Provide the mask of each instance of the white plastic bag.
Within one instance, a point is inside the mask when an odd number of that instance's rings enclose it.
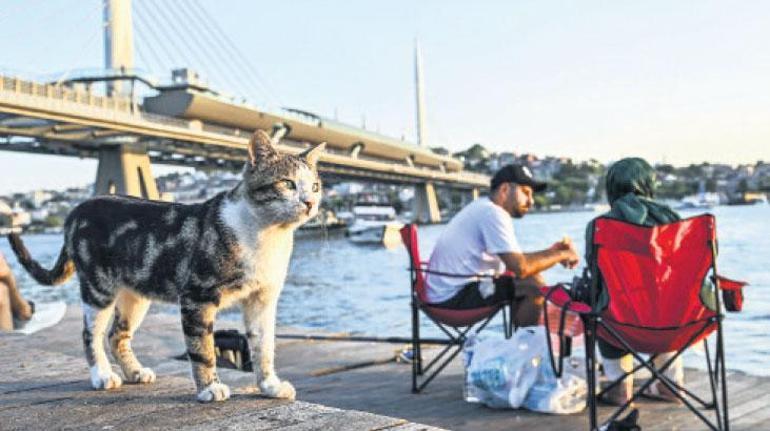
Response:
[[[566,372],[562,374],[562,378],[557,378],[549,361],[545,360],[540,364],[537,380],[530,390],[522,406],[528,409],[544,413],[559,414],[571,414],[581,412],[586,407],[587,383],[583,378]],[[564,369],[569,372],[569,367]]]
[[[510,340],[503,339],[469,340],[464,356],[468,362],[466,368],[465,401],[482,403],[493,408],[518,408],[523,402],[538,376],[539,367],[544,358],[543,352],[548,351],[545,347],[545,337],[541,327],[520,328]]]

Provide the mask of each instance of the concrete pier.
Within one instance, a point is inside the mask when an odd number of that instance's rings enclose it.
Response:
[[[297,388],[298,402],[261,398],[255,388],[252,374],[220,368],[220,376],[233,390],[233,398],[223,403],[204,405],[196,402],[188,362],[172,359],[185,351],[178,315],[150,314],[138,332],[133,345],[138,357],[158,374],[157,382],[150,385],[127,385],[109,392],[91,390],[88,380],[88,370],[82,351],[80,336],[82,322],[79,308],[71,306],[61,324],[32,335],[0,334],[0,430],[29,429],[193,429],[380,430],[509,430],[514,429],[575,430],[588,428],[585,413],[566,416],[544,415],[521,410],[494,410],[464,402],[462,398],[462,368],[457,360],[419,395],[410,393],[410,366],[394,361],[401,344],[278,339],[277,364],[279,374],[293,382]],[[770,429],[770,378],[752,376],[737,372],[729,372],[731,430]],[[638,404],[643,430],[704,429],[703,425],[685,408],[665,403],[643,401]],[[704,373],[688,369],[687,379],[696,393],[706,396],[708,382]],[[219,320],[217,328],[238,327],[238,323]],[[279,333],[308,334],[291,328],[279,328]],[[427,349],[426,356],[437,350]]]

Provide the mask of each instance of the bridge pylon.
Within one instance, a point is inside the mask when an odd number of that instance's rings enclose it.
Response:
[[[99,161],[97,171],[97,176],[94,191],[94,195],[115,194],[128,195],[147,199],[158,200],[159,196],[157,186],[151,172],[150,160],[145,148],[132,144],[107,145],[99,150]]]
[[[413,210],[416,222],[423,224],[440,223],[441,221],[441,216],[439,208],[438,200],[433,182],[426,182],[415,186],[414,205]]]

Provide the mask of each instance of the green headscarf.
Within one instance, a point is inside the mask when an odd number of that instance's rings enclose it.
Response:
[[[625,158],[613,164],[607,172],[606,181],[606,190],[611,210],[603,216],[646,226],[651,226],[679,221],[681,217],[669,207],[653,200],[656,188],[655,171],[646,161],[640,158]]]

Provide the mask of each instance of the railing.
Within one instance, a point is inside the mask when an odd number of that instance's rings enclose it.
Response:
[[[11,77],[2,76],[0,79],[0,91],[4,91],[24,95],[43,97],[49,99],[67,101],[94,107],[119,111],[127,113],[132,113],[133,109],[132,102],[130,98],[118,96],[108,97],[96,95],[86,89],[74,88],[50,84],[42,84]]]
[[[141,110],[130,98],[121,96],[107,96],[97,95],[85,88],[74,88],[58,85],[37,83],[12,77],[0,76],[0,97],[4,93],[13,95],[30,96],[36,99],[34,104],[64,102],[78,105],[82,112],[75,112],[76,106],[66,106],[77,115],[89,115],[103,118],[108,117],[113,120],[144,121],[160,125],[182,128],[190,131],[201,132],[240,138],[248,137],[252,132],[236,128],[226,127],[204,123],[199,120],[189,120],[149,113]],[[400,167],[404,167],[406,163],[397,163],[391,160],[385,160],[360,153],[357,158],[363,162],[371,161]],[[470,181],[478,180],[479,174],[463,172],[458,175]],[[438,170],[434,168],[417,165],[412,167],[425,172]],[[327,151],[336,155],[345,156],[348,152],[329,148]]]

